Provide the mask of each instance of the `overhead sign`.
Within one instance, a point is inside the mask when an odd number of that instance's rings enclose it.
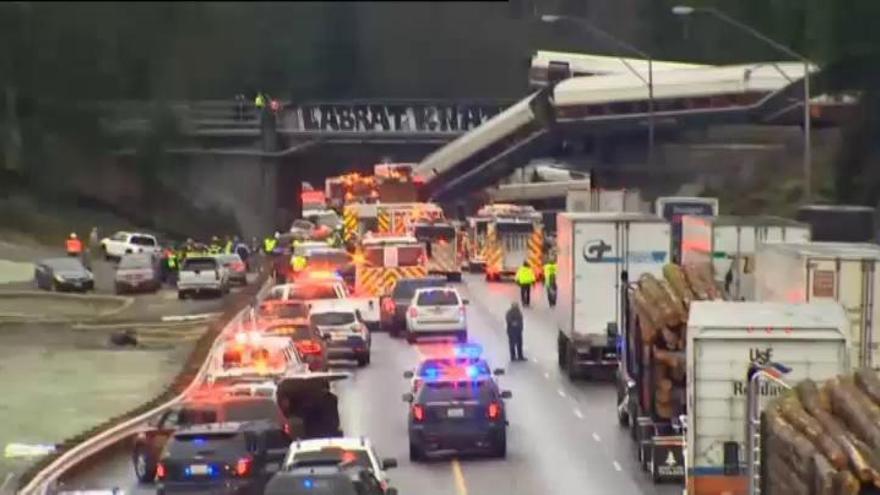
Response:
[[[296,107],[294,121],[290,123],[298,130],[333,132],[377,132],[392,133],[437,132],[459,133],[472,130],[493,117],[507,106],[503,104],[347,104],[306,104]]]

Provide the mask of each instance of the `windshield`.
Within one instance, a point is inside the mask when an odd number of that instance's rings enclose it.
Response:
[[[299,452],[295,454],[288,468],[291,469],[302,467],[341,464],[371,468],[372,466],[369,456],[366,450],[358,449],[345,449],[328,447],[319,451]]]
[[[429,381],[420,390],[421,401],[426,403],[465,400],[477,400],[482,402],[494,399],[495,393],[495,384],[490,380],[484,379],[474,381],[470,380],[450,381],[445,380],[436,382]]]
[[[504,222],[500,221],[496,223],[496,228],[499,233],[517,233],[521,234],[532,233],[534,229],[533,223],[523,222]]]
[[[415,291],[419,288],[428,287],[438,287],[446,284],[446,280],[433,278],[425,278],[427,279],[409,280],[402,280],[397,283],[392,293],[392,297],[395,299],[410,299],[415,295]]]
[[[260,308],[259,317],[263,318],[282,319],[293,319],[306,318],[308,315],[308,307],[303,303],[276,303],[274,304],[263,304]]]
[[[351,324],[355,322],[355,315],[351,312],[329,312],[327,313],[323,313],[313,314],[311,317],[311,324],[325,326],[338,326]]]
[[[188,259],[184,261],[183,266],[183,270],[188,271],[212,271],[217,269],[217,261],[213,259],[207,258],[201,258],[199,259]]]
[[[47,264],[55,270],[84,271],[84,267],[80,261],[76,259],[68,258],[57,259],[48,261]]]
[[[455,228],[451,226],[417,226],[414,230],[414,236],[420,241],[440,241],[453,242],[455,239]]]
[[[131,244],[142,246],[156,246],[156,241],[154,238],[143,236],[133,235],[130,240]]]
[[[455,306],[459,304],[459,299],[457,293],[451,290],[430,290],[420,292],[417,299],[416,304],[420,306]]]
[[[152,259],[144,256],[124,256],[120,261],[118,268],[123,269],[148,268],[152,267]]]

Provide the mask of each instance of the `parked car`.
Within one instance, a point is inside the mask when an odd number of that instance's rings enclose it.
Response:
[[[78,291],[83,292],[94,290],[94,276],[83,264],[80,259],[71,257],[45,259],[37,263],[35,267],[35,283],[38,288],[51,291]]]
[[[234,283],[242,286],[247,284],[247,267],[245,263],[238,254],[221,254],[216,256],[226,270],[228,271],[230,283]]]
[[[398,279],[392,290],[391,295],[382,299],[381,306],[381,328],[395,338],[406,327],[406,312],[417,289],[431,287],[441,287],[447,284],[446,277],[432,276],[419,278],[404,278]]]
[[[140,291],[154,292],[159,290],[161,286],[161,282],[157,258],[150,254],[139,253],[137,254],[127,254],[122,257],[117,267],[114,280],[115,291],[118,295],[125,292]]]
[[[155,236],[143,233],[119,231],[110,236],[101,240],[100,245],[106,259],[119,259],[126,254],[139,253],[148,253],[159,254],[161,249]]]
[[[229,292],[229,276],[227,271],[216,257],[212,256],[187,257],[181,264],[177,285],[179,299],[184,299],[189,296],[201,293],[212,293],[219,297]]]

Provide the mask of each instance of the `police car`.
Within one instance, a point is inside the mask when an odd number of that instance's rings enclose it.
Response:
[[[491,374],[481,372],[480,368],[472,365],[450,367],[434,376],[430,373],[423,377],[415,392],[403,394],[403,400],[409,404],[408,425],[410,460],[416,462],[424,460],[429,455],[455,452],[470,453],[483,453],[502,458],[506,457],[507,442],[506,438],[507,426],[505,400],[512,397],[511,391],[502,391]]]
[[[432,347],[426,346],[422,352],[427,355],[419,364],[415,370],[408,370],[403,373],[404,378],[411,380],[411,392],[415,393],[423,382],[427,380],[436,380],[450,374],[458,374],[463,370],[466,375],[472,378],[500,376],[504,374],[504,368],[491,369],[487,361],[481,357],[483,349],[478,344],[470,343],[466,344],[453,346],[450,350],[447,346],[437,346],[436,350]]]
[[[354,464],[369,469],[380,483],[384,491],[389,488],[389,480],[385,470],[398,466],[395,458],[380,458],[370,440],[364,437],[357,438],[349,437],[341,438],[326,438],[297,441],[293,442],[284,461],[282,469],[288,471],[300,468],[344,464]]]

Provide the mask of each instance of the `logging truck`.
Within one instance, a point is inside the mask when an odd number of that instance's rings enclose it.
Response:
[[[788,381],[795,382],[806,379],[824,380],[850,371],[846,315],[838,303],[820,302],[798,304],[751,302],[696,301],[691,306],[688,320],[686,352],[688,421],[686,432],[686,483],[688,495],[715,495],[723,493],[746,495],[748,488],[746,473],[747,462],[757,462],[763,454],[756,443],[752,452],[746,452],[746,429],[744,425],[747,383],[755,366],[771,367]],[[769,400],[785,393],[786,387],[768,382],[759,387],[756,394],[759,409]],[[788,493],[820,493],[813,491],[792,491]]]

